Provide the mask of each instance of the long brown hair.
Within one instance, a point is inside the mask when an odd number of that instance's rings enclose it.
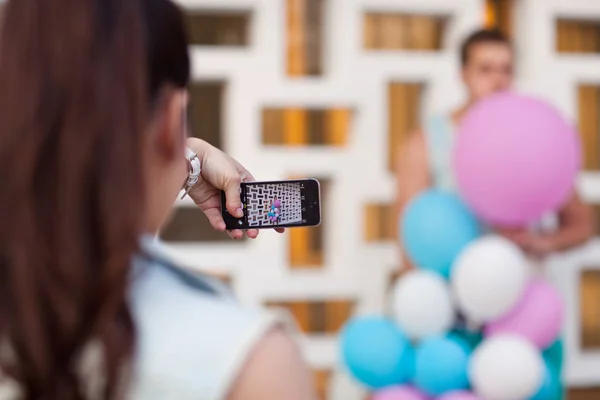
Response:
[[[84,399],[85,382],[78,369],[87,345],[96,340],[101,344],[104,384],[100,398],[115,398],[122,369],[132,359],[135,349],[135,329],[127,304],[130,261],[137,250],[145,204],[143,183],[144,133],[162,87],[166,85],[185,87],[190,76],[186,36],[180,11],[168,0],[10,0],[5,7],[0,39],[0,345],[9,348],[10,352],[0,352],[0,370],[17,382],[25,399]]]

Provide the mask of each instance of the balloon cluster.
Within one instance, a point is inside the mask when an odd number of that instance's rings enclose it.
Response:
[[[272,202],[270,210],[268,213],[268,217],[271,222],[276,223],[278,222],[280,218],[281,206],[281,202],[278,198]]]
[[[346,367],[357,380],[375,392],[374,400],[557,400],[562,398],[560,376],[562,346],[559,338],[563,317],[563,306],[558,292],[543,280],[531,277],[527,258],[516,245],[499,235],[489,234],[480,221],[489,226],[524,226],[566,201],[576,173],[579,155],[576,136],[556,112],[545,104],[532,99],[504,93],[483,102],[468,115],[462,126],[455,152],[455,173],[461,197],[432,189],[422,193],[407,206],[400,225],[403,246],[410,259],[418,268],[403,275],[394,285],[392,296],[392,318],[377,316],[355,317],[344,327],[341,340],[342,358]],[[525,169],[532,157],[536,159],[536,165]],[[559,171],[558,175],[550,176],[552,184],[548,186],[548,175]],[[530,147],[536,151],[523,151],[522,146]],[[561,146],[566,152],[556,153]]]

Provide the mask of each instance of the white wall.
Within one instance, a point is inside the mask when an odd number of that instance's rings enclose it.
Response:
[[[332,178],[329,207],[323,211],[328,247],[325,268],[310,272],[292,272],[287,265],[287,240],[274,233],[264,232],[260,239],[245,246],[222,244],[179,245],[176,254],[185,262],[232,274],[235,287],[242,301],[249,305],[262,304],[265,300],[356,298],[359,313],[379,313],[384,311],[385,292],[390,272],[399,260],[395,245],[368,244],[363,241],[363,208],[366,203],[392,201],[395,188],[393,177],[387,171],[387,85],[390,80],[427,82],[424,110],[427,114],[448,109],[458,103],[462,96],[456,53],[459,40],[483,21],[483,6],[480,0],[329,0],[325,37],[326,72],[323,77],[289,79],[285,74],[285,0],[178,0],[185,6],[215,9],[252,9],[251,46],[235,50],[193,48],[193,72],[196,79],[225,79],[228,83],[225,99],[225,150],[242,162],[261,180],[274,180],[297,174]],[[521,0],[517,14],[520,28],[522,88],[549,98],[572,118],[576,115],[575,82],[600,82],[600,59],[587,57],[556,57],[553,52],[554,35],[553,20],[556,13],[600,17],[600,0]],[[265,148],[261,146],[260,111],[264,105],[275,105],[348,107],[355,111],[348,144],[343,148],[295,149]],[[449,14],[452,18],[444,51],[439,53],[365,52],[362,48],[362,16],[365,11],[400,11]],[[553,260],[551,267],[557,282],[567,296],[570,316],[566,334],[569,350],[567,379],[572,384],[600,383],[600,356],[577,354],[577,319],[575,281],[582,259],[600,260],[600,245],[592,245],[587,249]],[[332,337],[312,337],[304,342],[308,359],[315,368],[332,368],[338,365],[337,341]],[[361,399],[362,391],[340,372],[333,377],[330,399],[340,400]],[[586,198],[600,202],[600,175],[583,174],[580,187]],[[270,258],[260,257],[268,251]],[[179,206],[192,206],[184,201]]]

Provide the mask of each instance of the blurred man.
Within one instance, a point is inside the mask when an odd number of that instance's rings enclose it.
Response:
[[[456,127],[474,103],[491,94],[509,89],[513,83],[514,73],[514,54],[511,42],[501,32],[490,30],[481,30],[473,33],[462,44],[460,52],[462,68],[462,77],[468,96],[467,102],[461,107],[447,115],[436,116],[428,120],[420,131],[414,132],[400,150],[397,168],[398,193],[396,203],[397,216],[399,217],[407,203],[424,189],[435,188],[453,192],[457,192],[451,163],[452,149],[457,132]],[[559,213],[557,227],[551,232],[525,229],[511,230],[500,230],[502,234],[512,240],[528,253],[537,257],[542,257],[553,252],[565,250],[584,243],[594,234],[594,220],[590,207],[582,202],[576,192]],[[404,267],[410,267],[410,262],[404,257]]]

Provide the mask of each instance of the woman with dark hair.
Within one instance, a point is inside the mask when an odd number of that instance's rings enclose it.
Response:
[[[181,12],[168,0],[11,0],[5,5],[0,46],[0,398],[36,400],[103,399],[222,399],[301,400],[313,398],[309,376],[297,348],[283,322],[263,310],[247,310],[238,305],[225,289],[206,277],[190,276],[171,263],[154,239],[182,186],[219,230],[226,229],[219,211],[219,190],[226,190],[228,212],[240,214],[239,182],[253,177],[237,162],[199,139],[186,139],[186,89],[190,76],[186,36]],[[248,236],[256,238],[257,232],[248,230]],[[229,233],[239,239],[241,230]]]

